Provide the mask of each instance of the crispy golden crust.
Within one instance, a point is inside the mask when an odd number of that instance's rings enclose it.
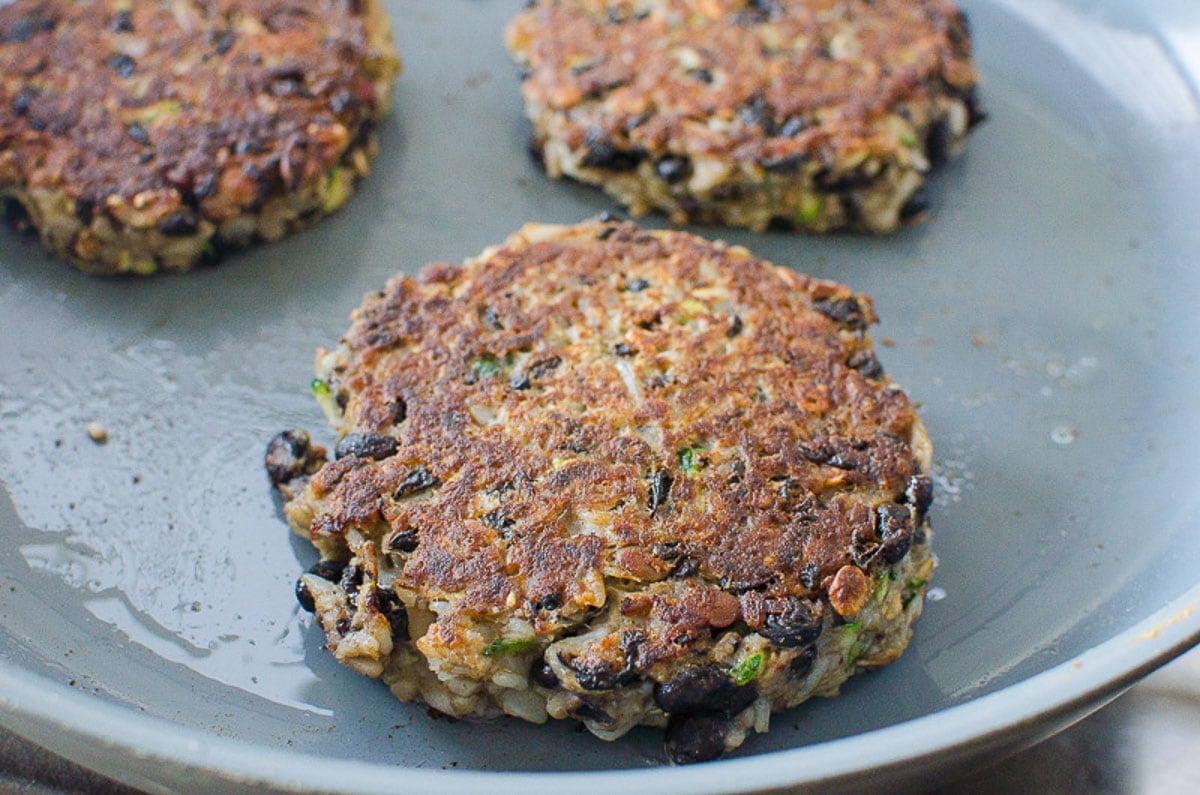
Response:
[[[219,249],[271,237],[335,207],[349,191],[349,185],[325,186],[339,166],[348,166],[345,181],[365,170],[374,122],[384,113],[397,64],[387,23],[376,0],[322,0],[302,3],[283,0],[182,0],[161,3],[69,2],[62,0],[20,0],[0,8],[0,192],[21,199],[50,247],[88,269],[103,273],[179,269],[219,255]],[[302,195],[301,203],[268,222],[243,224],[279,199]],[[185,252],[171,245],[181,239],[196,241]],[[146,261],[167,250],[163,262]]]
[[[647,604],[671,633],[653,640],[658,658],[687,652],[671,639],[740,621],[760,629],[781,598],[821,599],[840,569],[866,562],[862,550],[882,544],[880,506],[896,506],[923,469],[913,445],[917,422],[909,400],[882,375],[864,330],[874,317],[870,302],[846,288],[765,264],[740,250],[681,234],[643,232],[630,224],[592,224],[569,228],[530,228],[467,266],[431,265],[417,279],[399,278],[364,303],[337,354],[324,360],[331,390],[344,405],[343,433],[391,436],[396,448],[378,460],[349,454],[328,465],[309,482],[307,498],[316,509],[308,529],[316,541],[354,529],[377,538],[380,550],[404,548],[400,585],[454,606],[438,626],[452,634],[456,616],[509,610],[548,632],[600,605],[605,580],[656,581],[675,575],[695,587],[681,598]],[[916,526],[905,510],[906,538]]]
[[[521,89],[534,126],[534,148],[552,172],[600,183],[639,213],[651,204],[672,213],[674,220],[713,221],[755,226],[781,222],[822,231],[842,227],[885,231],[920,215],[923,205],[900,210],[927,169],[956,152],[967,127],[981,118],[974,99],[976,79],[965,18],[950,0],[769,0],[541,0],[520,13],[507,28],[507,45],[527,71]],[[884,210],[870,188],[898,196]],[[827,195],[855,203],[850,208],[821,202]],[[640,189],[621,177],[640,170]]]

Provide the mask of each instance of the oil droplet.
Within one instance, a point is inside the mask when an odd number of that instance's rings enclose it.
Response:
[[[936,587],[929,588],[926,594],[927,601],[934,602],[940,601],[946,598],[946,592],[943,588],[934,586]]]
[[[1053,442],[1058,445],[1065,446],[1072,444],[1077,438],[1078,432],[1074,427],[1067,425],[1058,425],[1052,429],[1050,435]]]

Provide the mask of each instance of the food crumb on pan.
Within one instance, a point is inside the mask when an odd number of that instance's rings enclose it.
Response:
[[[97,421],[90,421],[85,424],[85,430],[90,439],[97,444],[105,444],[108,440],[108,432],[106,426]]]

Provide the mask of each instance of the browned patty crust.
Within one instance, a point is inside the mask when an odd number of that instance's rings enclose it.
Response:
[[[105,274],[182,270],[254,241],[274,239],[343,203],[373,153],[373,125],[385,113],[397,63],[386,18],[376,0],[181,0],[174,2],[70,2],[66,0],[18,0],[0,8],[0,195],[19,200],[48,247],[88,271]]]
[[[846,228],[885,232],[922,215],[925,203],[918,190],[927,171],[958,151],[968,128],[983,118],[975,100],[976,77],[966,19],[951,0],[535,0],[511,22],[507,32],[508,47],[526,70],[522,91],[534,128],[534,149],[551,173],[600,184],[639,214],[655,206],[679,222],[718,222],[760,228],[775,222],[817,231]]]
[[[643,231],[632,224],[598,222],[569,227],[530,226],[466,265],[434,264],[367,297],[336,351],[318,351],[316,387],[341,436],[334,461],[294,431],[273,441],[267,467],[289,497],[287,516],[321,551],[326,568],[301,583],[339,660],[387,681],[401,697],[421,697],[454,714],[485,714],[496,707],[535,720],[538,711],[477,690],[506,680],[504,664],[530,670],[549,711],[577,715],[601,736],[617,736],[638,721],[663,726],[672,710],[671,683],[711,669],[727,686],[732,657],[759,657],[736,675],[739,713],[761,695],[765,710],[789,707],[814,691],[828,696],[852,670],[893,660],[907,642],[925,580],[895,579],[902,563],[928,575],[925,524],[929,495],[927,440],[908,398],[883,375],[865,330],[875,317],[870,300],[841,286],[770,265],[739,249],[681,233]],[[863,645],[828,643],[838,668],[806,682],[823,631],[862,622]],[[736,744],[723,735],[704,755],[675,754],[704,759]]]

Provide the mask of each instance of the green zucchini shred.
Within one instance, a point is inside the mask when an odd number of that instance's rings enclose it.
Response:
[[[730,671],[731,677],[736,684],[740,686],[747,684],[755,678],[760,672],[763,666],[764,656],[761,652],[747,656],[737,663]]]
[[[497,639],[488,644],[481,652],[483,656],[490,657],[522,652],[531,648],[534,644],[533,639],[513,639],[507,640],[501,639]]]

